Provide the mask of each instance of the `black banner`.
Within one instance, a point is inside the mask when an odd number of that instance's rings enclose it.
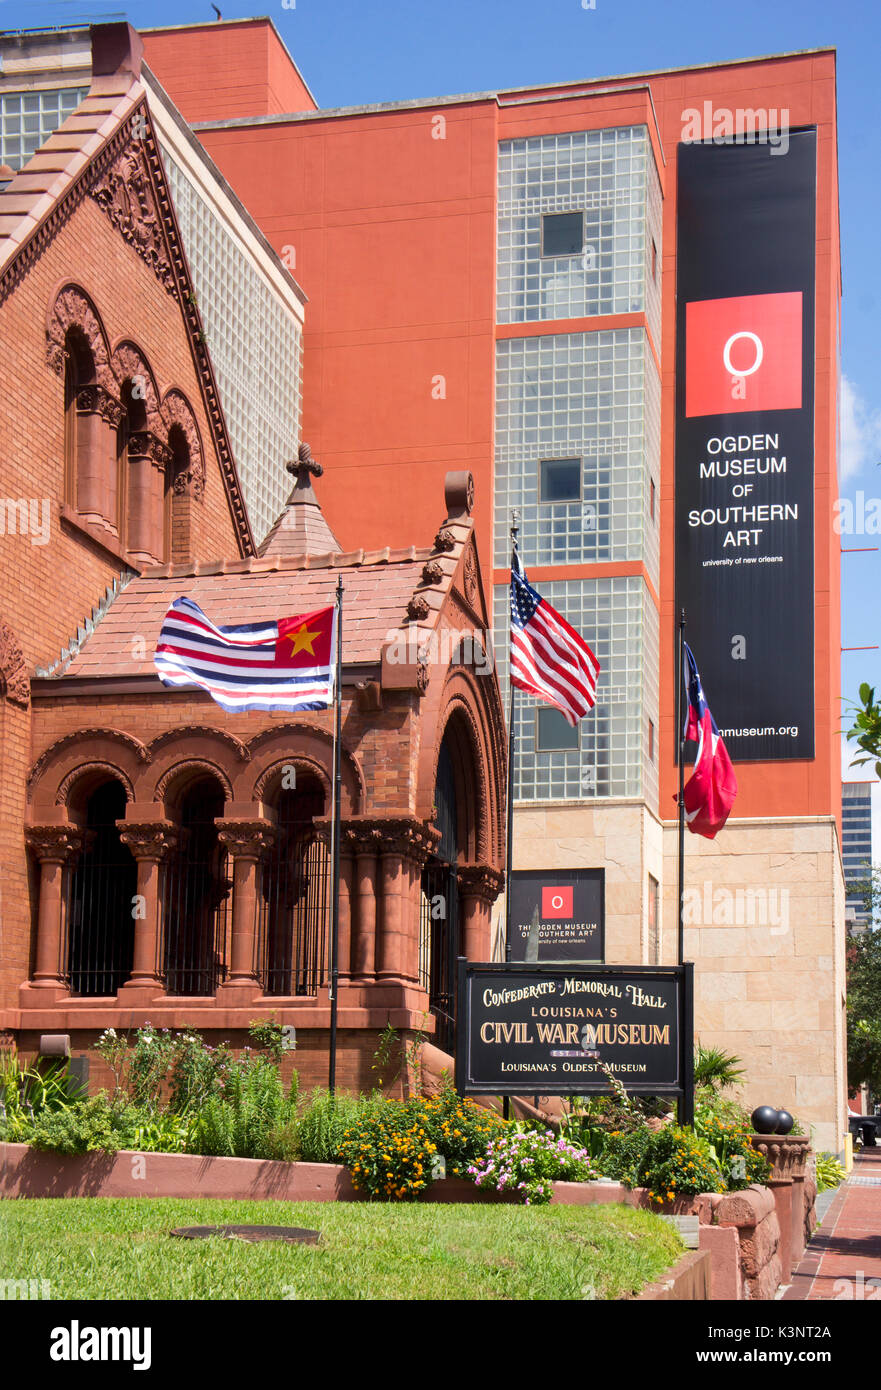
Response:
[[[460,958],[456,1084],[460,1094],[557,1095],[600,1093],[611,1089],[603,1065],[632,1093],[690,1096],[692,1088],[692,966],[656,967],[475,964]]]
[[[676,612],[687,610],[687,639],[697,659],[707,700],[733,760],[805,759],[814,755],[814,308],[816,191],[816,132],[790,132],[786,144],[681,144],[678,153],[677,346],[676,373]]]
[[[580,962],[602,962],[604,955],[604,869],[574,869],[545,871],[511,871],[510,960],[517,962],[540,963],[559,961]]]

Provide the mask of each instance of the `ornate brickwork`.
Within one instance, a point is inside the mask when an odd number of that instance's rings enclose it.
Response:
[[[5,696],[8,701],[24,708],[28,707],[30,700],[30,683],[21,646],[13,630],[4,620],[0,619],[0,677],[5,688]]]
[[[178,288],[168,252],[151,176],[139,142],[121,150],[111,165],[93,185],[90,192],[124,238],[150,266],[159,281],[170,294]]]

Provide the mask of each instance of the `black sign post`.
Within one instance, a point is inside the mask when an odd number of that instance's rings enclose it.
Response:
[[[610,1088],[603,1066],[633,1094],[677,1098],[681,1124],[693,1123],[693,964],[665,967],[559,964],[482,964],[460,958],[456,1074],[459,1095],[582,1095],[608,1093]]]
[[[675,519],[676,523],[676,611],[688,610],[688,635],[715,718],[733,760],[807,759],[814,756],[814,381],[816,214],[816,130],[788,131],[787,144],[681,144],[678,151]]]

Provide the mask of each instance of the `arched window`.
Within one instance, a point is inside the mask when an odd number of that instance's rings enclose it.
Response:
[[[224,813],[224,792],[216,778],[202,775],[183,790],[177,808],[179,819],[178,843],[167,862],[165,874],[164,931],[164,977],[168,994],[196,996],[213,995],[219,983],[225,978],[228,959],[229,902],[232,881],[227,875],[227,854],[218,837],[215,819]]]
[[[315,818],[325,814],[325,791],[315,776],[299,774],[295,788],[277,790],[269,802],[276,812],[276,835],[272,849],[262,867],[260,900],[261,918],[261,951],[260,974],[266,995],[314,995],[326,979],[328,958],[329,853],[327,844],[314,825]]]
[[[452,1051],[455,1044],[455,1019],[456,965],[458,953],[459,918],[457,866],[460,831],[454,767],[448,738],[445,734],[439,753],[434,798],[435,811],[434,824],[441,833],[441,838],[423,870],[421,884],[420,949],[420,982],[429,994],[429,1006],[436,1019],[435,1043],[442,1049]]]
[[[124,512],[126,519],[126,545],[133,558],[146,564],[161,563],[167,558],[166,521],[169,460],[168,450],[156,436],[148,430],[148,413],[142,389],[138,390],[130,378],[124,382],[122,392],[123,420],[118,433],[118,445],[124,492]]]
[[[83,996],[114,996],[132,971],[137,885],[137,866],[132,854],[121,841],[117,821],[125,816],[126,794],[119,781],[107,780],[89,794],[84,806],[85,833],[83,851],[68,876],[66,970],[71,994]]]
[[[168,442],[171,453],[171,462],[166,483],[168,528],[170,532],[171,559],[173,563],[188,561],[192,554],[192,463],[189,444],[182,425],[176,423],[169,428]]]
[[[69,329],[65,336],[64,356],[65,460],[65,502],[77,511],[87,510],[80,502],[80,458],[85,465],[85,456],[90,446],[87,430],[77,413],[77,399],[82,388],[95,384],[95,366],[93,357],[84,333],[74,327]],[[90,501],[87,483],[83,480],[83,502]]]

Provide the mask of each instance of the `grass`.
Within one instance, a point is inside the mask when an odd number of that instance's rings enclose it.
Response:
[[[47,1279],[53,1299],[188,1300],[386,1300],[399,1299],[546,1300],[617,1299],[639,1290],[679,1258],[684,1248],[676,1231],[652,1213],[618,1206],[524,1208],[502,1205],[296,1203],[211,1200],[78,1198],[5,1200],[0,1203],[0,1266],[4,1279]],[[254,1244],[220,1238],[190,1241],[169,1237],[168,1230],[179,1225],[226,1224],[300,1225],[322,1232],[318,1247]]]

